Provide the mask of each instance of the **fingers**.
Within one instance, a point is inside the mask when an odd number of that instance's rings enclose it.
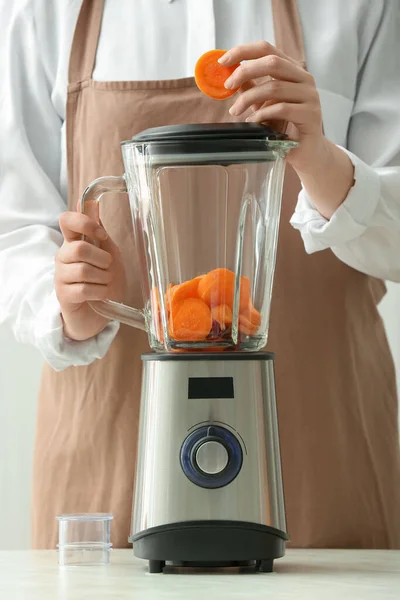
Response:
[[[76,310],[76,306],[92,301],[105,300],[112,296],[115,285],[114,279],[118,276],[118,269],[115,268],[120,257],[118,247],[108,235],[103,226],[97,222],[98,217],[93,213],[92,218],[78,212],[67,212],[60,216],[60,226],[65,242],[56,255],[55,266],[55,287],[57,296],[63,310]],[[84,236],[91,240],[98,240],[101,244],[95,245],[81,238]]]
[[[70,264],[60,263],[57,274],[58,279],[64,284],[87,283],[91,283],[103,285],[109,285],[112,281],[112,274],[109,270],[105,270],[86,263],[74,263]]]
[[[269,55],[242,63],[225,82],[226,89],[234,89],[240,87],[250,80],[268,76],[275,79],[296,83],[308,83],[312,81],[312,76],[299,65],[276,55]]]
[[[268,121],[287,121],[293,123],[301,133],[309,134],[318,132],[321,127],[320,109],[316,107],[312,109],[306,104],[299,104],[282,102],[269,106],[263,107],[246,119],[249,122],[258,122],[260,123]]]
[[[88,242],[81,240],[64,244],[57,254],[56,260],[65,264],[82,263],[88,263],[88,264],[101,269],[108,269],[111,265],[113,261],[113,257],[108,251],[94,246]]]
[[[227,51],[219,60],[220,64],[227,66],[233,66],[245,60],[250,60],[260,58],[271,55],[274,55],[285,59],[295,64],[299,64],[274,46],[265,41],[260,41],[258,42],[237,46]]]
[[[258,84],[254,81],[252,80],[247,82],[239,89],[238,94],[239,95],[244,93],[248,90],[249,90],[253,88]],[[264,103],[262,100],[261,102],[255,103],[251,105],[251,109],[253,113],[254,112],[260,108]]]
[[[254,80],[249,80],[239,89],[238,93],[241,94],[252,88],[256,86],[257,84]],[[262,103],[258,103],[251,106],[253,112],[257,110],[257,109],[261,107]]]
[[[68,242],[81,239],[83,235],[91,239],[102,241],[107,239],[108,235],[104,228],[93,219],[83,214],[75,212],[65,212],[60,217],[59,221],[61,230],[65,240]]]
[[[62,306],[77,304],[83,304],[84,302],[93,301],[106,300],[109,294],[109,290],[107,286],[103,285],[88,283],[75,283],[73,284],[63,284],[56,286],[57,296]]]
[[[112,282],[113,276],[108,269],[112,261],[111,255],[105,251],[83,241],[77,241],[63,245],[56,257],[55,284],[57,296],[62,306],[82,303],[88,301],[103,300],[108,298],[109,292],[109,286]]]
[[[313,97],[314,92],[309,87],[303,84],[289,83],[284,81],[272,80],[256,86],[255,86],[240,94],[230,110],[230,114],[237,116],[243,114],[250,106],[253,110],[261,109],[262,105],[266,102],[271,104],[280,102],[299,103],[314,100],[316,104],[318,95],[315,90],[315,100]]]

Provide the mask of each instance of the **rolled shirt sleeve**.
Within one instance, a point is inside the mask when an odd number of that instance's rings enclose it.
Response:
[[[301,234],[306,251],[310,253],[330,248],[340,260],[360,271],[379,278],[400,282],[400,73],[398,61],[400,54],[400,5],[390,0],[382,5],[382,11],[375,14],[376,24],[368,44],[364,41],[364,58],[360,69],[358,89],[347,137],[347,149],[342,148],[348,155],[354,166],[355,182],[344,201],[328,222],[316,209],[304,189],[300,192],[297,205],[291,223]]]

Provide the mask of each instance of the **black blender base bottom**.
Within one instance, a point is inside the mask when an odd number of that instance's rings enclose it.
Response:
[[[165,561],[153,560],[149,560],[149,573],[155,574],[164,573],[171,573],[176,572],[177,569],[183,569],[192,570],[205,569],[209,570],[214,569],[221,569],[234,568],[244,572],[252,572],[269,573],[273,572],[274,559],[266,559],[268,560],[246,561],[216,562],[209,563],[205,562],[186,562],[173,561],[166,563]]]
[[[192,521],[166,525],[148,529],[137,534],[128,540],[133,544],[135,557],[149,560],[149,573],[155,573],[168,572],[174,569],[220,569],[234,567],[247,571],[272,572],[274,560],[285,555],[285,545],[288,538],[287,534],[271,527],[252,523],[231,521]]]

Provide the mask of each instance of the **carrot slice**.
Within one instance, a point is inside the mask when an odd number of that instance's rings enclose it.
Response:
[[[212,318],[210,308],[200,298],[188,298],[178,303],[172,302],[169,323],[170,336],[174,339],[180,341],[201,341],[206,339],[212,327]]]
[[[260,326],[261,322],[261,316],[259,312],[254,306],[251,300],[249,300],[249,302],[245,310],[242,311],[241,314],[244,317],[254,325],[258,327]]]
[[[250,336],[255,334],[258,330],[258,326],[250,322],[246,317],[241,314],[240,316],[239,314],[239,330],[240,332]]]
[[[235,276],[233,272],[223,268],[218,268],[203,276],[198,286],[198,296],[210,307],[226,304],[232,309],[233,308],[234,294]]]
[[[233,311],[235,283],[235,274],[230,270],[223,268],[218,268],[204,275],[198,286],[198,296],[205,301],[210,307],[214,307],[225,304]],[[240,294],[239,309],[241,312],[248,307],[250,300],[250,280],[246,277],[240,277]]]
[[[173,304],[177,304],[189,298],[198,298],[198,286],[203,276],[199,276],[195,278],[174,286],[171,292],[171,307]]]
[[[242,276],[240,279],[240,297],[239,310],[240,312],[244,310],[248,307],[250,300],[250,282],[249,278]]]
[[[231,326],[233,317],[232,314],[232,310],[228,305],[224,304],[212,307],[211,311],[212,317],[214,321],[218,322],[222,329],[225,329],[227,325]]]
[[[192,349],[196,352],[203,352],[203,351],[208,353],[211,352],[221,352],[226,351],[226,347],[215,347],[211,345],[212,346],[202,348],[198,348]],[[183,349],[177,348],[172,350],[172,352],[177,353],[189,353],[193,350],[191,349]]]
[[[169,285],[165,294],[164,297],[165,306],[168,313],[169,313],[171,309],[170,305],[171,303],[172,293],[175,286],[174,284],[169,284]]]
[[[224,87],[224,83],[240,64],[229,67],[218,64],[218,59],[227,52],[224,50],[211,50],[202,55],[198,60],[195,66],[195,80],[197,85],[201,92],[210,97],[217,100],[222,100],[228,98],[236,93],[238,89],[229,90]]]

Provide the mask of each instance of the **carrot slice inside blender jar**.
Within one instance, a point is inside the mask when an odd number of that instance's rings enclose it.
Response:
[[[239,331],[244,334],[250,336],[254,335],[258,330],[258,326],[250,322],[246,317],[241,314],[240,316],[239,314]]]
[[[184,300],[191,298],[198,298],[198,287],[201,280],[203,276],[199,276],[195,278],[174,286],[170,291],[170,300],[171,306],[179,303]]]
[[[235,276],[233,272],[223,268],[218,268],[203,276],[198,286],[198,296],[211,308],[220,305],[227,304],[231,309],[233,308],[234,296]]]
[[[250,299],[248,305],[245,310],[241,311],[241,315],[248,320],[251,324],[256,326],[259,327],[261,323],[261,316],[259,312],[254,306],[251,300]]]
[[[228,326],[232,325],[232,321],[233,317],[231,308],[228,305],[224,304],[223,305],[219,305],[212,308],[211,312],[213,320],[219,324],[223,330]]]
[[[172,338],[178,341],[202,341],[206,339],[209,334],[212,327],[212,317],[210,308],[200,298],[188,298],[180,302],[171,304],[171,312],[169,322],[169,331]]]
[[[169,313],[171,309],[171,303],[172,293],[175,286],[176,285],[170,284],[169,285],[166,292],[164,296],[164,299],[166,310]]]
[[[241,276],[240,281],[240,295],[239,310],[241,311],[247,308],[249,304],[251,296],[250,293],[250,282],[249,278]]]

